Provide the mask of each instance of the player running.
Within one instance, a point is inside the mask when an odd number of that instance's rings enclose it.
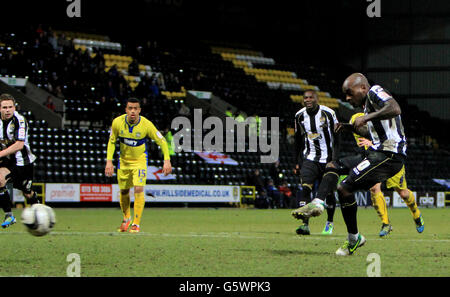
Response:
[[[115,149],[116,140],[119,139],[120,143],[120,157],[117,169],[117,175],[120,192],[120,206],[123,213],[123,220],[118,232],[126,232],[131,224],[130,201],[129,189],[134,186],[134,218],[129,232],[136,233],[140,231],[140,222],[145,205],[144,188],[146,184],[147,174],[148,155],[147,142],[150,137],[161,147],[164,157],[163,174],[166,175],[170,174],[172,170],[168,146],[163,135],[159,132],[151,121],[140,115],[141,110],[140,105],[140,101],[136,98],[129,98],[125,109],[126,113],[114,119],[112,123],[111,131],[107,148],[107,158],[105,170],[105,176],[112,177],[114,170],[114,166],[112,161]]]
[[[298,205],[302,207],[311,201],[311,195],[313,188],[315,182],[321,180],[326,168],[327,163],[337,159],[338,153],[339,141],[334,132],[335,126],[338,122],[335,112],[331,109],[323,105],[319,105],[319,99],[316,91],[307,89],[304,93],[304,103],[305,107],[298,111],[295,116],[295,156],[297,159],[297,165],[295,170],[300,172],[301,183],[303,188],[303,193],[302,200]],[[299,235],[309,235],[309,217],[302,217],[303,224],[297,228],[296,233]],[[327,198],[328,209],[327,207],[328,216],[332,218],[334,213],[335,200],[333,196],[329,201]],[[335,194],[330,193],[330,196]]]

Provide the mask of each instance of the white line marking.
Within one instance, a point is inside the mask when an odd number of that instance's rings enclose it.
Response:
[[[190,233],[186,234],[180,233],[150,233],[146,232],[134,233],[133,234],[125,232],[122,233],[118,232],[74,232],[54,231],[49,234],[55,236],[139,236],[184,237],[224,238],[254,239],[273,239],[278,237],[276,236],[264,236],[246,235],[236,232],[229,233],[225,232],[213,233]],[[346,235],[342,234],[342,236],[322,236],[321,233],[312,233],[311,236],[297,236],[293,235],[287,238],[289,239],[298,240],[342,240],[346,238]],[[416,239],[390,238],[369,238],[370,241],[398,241],[421,242],[450,242],[450,239]],[[14,235],[23,234],[27,234],[27,232],[11,231],[9,232],[0,232],[0,235],[5,235],[10,234]]]

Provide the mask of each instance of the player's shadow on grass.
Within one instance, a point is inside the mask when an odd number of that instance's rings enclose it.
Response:
[[[275,255],[286,256],[305,255],[311,256],[312,255],[319,255],[317,256],[329,255],[330,253],[326,251],[316,251],[296,250],[271,250],[267,252],[269,252]]]
[[[274,231],[252,231],[253,234],[268,234],[285,235],[290,236],[294,233],[289,231],[284,232]],[[294,232],[295,234],[295,231]]]
[[[262,251],[270,254],[282,256],[286,256],[307,255],[309,256],[316,255],[322,256],[324,255],[328,255],[331,253],[324,251],[315,251],[295,250],[273,250],[263,249]],[[235,249],[235,251],[246,252],[254,252],[254,250],[250,249]]]

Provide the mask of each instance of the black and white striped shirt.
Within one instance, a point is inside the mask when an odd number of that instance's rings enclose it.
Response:
[[[382,120],[374,120],[367,122],[368,127],[372,140],[373,144],[371,148],[378,151],[386,151],[406,155],[406,138],[403,125],[401,120],[401,116],[398,115],[390,119]],[[380,110],[384,106],[385,102],[392,98],[391,94],[385,89],[378,85],[374,85],[370,89],[366,97],[365,109],[364,112],[366,114]]]
[[[28,124],[25,118],[16,111],[15,110],[13,117],[9,120],[0,120],[0,141],[3,149],[12,145],[17,141],[24,141],[24,145],[23,149],[15,153],[13,157],[12,163],[18,166],[22,166],[31,164],[35,161],[36,157],[31,151],[28,139]]]
[[[295,118],[295,134],[300,133],[304,139],[303,159],[307,159],[313,161],[321,163],[326,163],[332,160],[333,152],[333,147],[336,140],[334,138],[334,128],[338,121],[335,113],[332,109],[322,105],[319,105],[319,107],[315,114],[309,114],[305,108],[303,108],[296,113]]]

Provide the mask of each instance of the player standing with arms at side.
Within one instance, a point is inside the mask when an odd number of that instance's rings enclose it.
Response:
[[[147,142],[150,137],[161,147],[164,157],[163,171],[164,175],[170,174],[172,170],[168,146],[163,135],[159,132],[151,121],[140,115],[141,110],[140,105],[140,101],[136,98],[130,98],[127,102],[125,110],[126,114],[121,115],[113,120],[107,150],[107,158],[105,170],[105,176],[112,177],[114,170],[114,166],[112,161],[115,149],[116,140],[119,139],[120,143],[120,157],[117,169],[117,175],[120,192],[120,204],[123,215],[123,220],[118,232],[126,232],[131,224],[130,201],[129,189],[134,186],[134,216],[133,223],[129,232],[136,233],[140,231],[140,223],[145,204],[144,187],[146,183],[148,158],[148,149]]]
[[[32,189],[32,184],[34,171],[34,167],[33,163],[37,158],[31,151],[28,140],[28,125],[26,119],[16,111],[14,96],[5,93],[0,95],[0,109],[1,113],[0,130],[0,140],[3,149],[0,152],[0,157],[3,161],[0,167],[0,203],[5,213],[5,219],[1,226],[5,228],[15,223],[16,220],[12,213],[12,203],[8,192],[6,188],[6,184],[9,179],[13,179],[13,187],[22,191],[27,203],[31,205],[39,202],[36,194]]]
[[[368,190],[377,183],[384,181],[398,173],[402,168],[406,160],[406,139],[400,114],[401,110],[396,100],[379,85],[370,86],[365,76],[359,73],[353,73],[344,82],[342,88],[347,101],[355,107],[364,107],[364,116],[356,118],[353,126],[339,125],[337,129],[349,129],[359,135],[372,139],[373,144],[367,151],[366,158],[351,170],[349,174],[341,183],[338,188],[339,201],[341,202],[341,209],[344,220],[347,227],[348,237],[343,246],[336,251],[336,255],[345,256],[353,254],[358,248],[365,244],[366,240],[358,231],[357,220],[357,204],[353,193],[358,189]],[[317,198],[297,212],[304,217],[319,216],[323,211],[323,200]]]

